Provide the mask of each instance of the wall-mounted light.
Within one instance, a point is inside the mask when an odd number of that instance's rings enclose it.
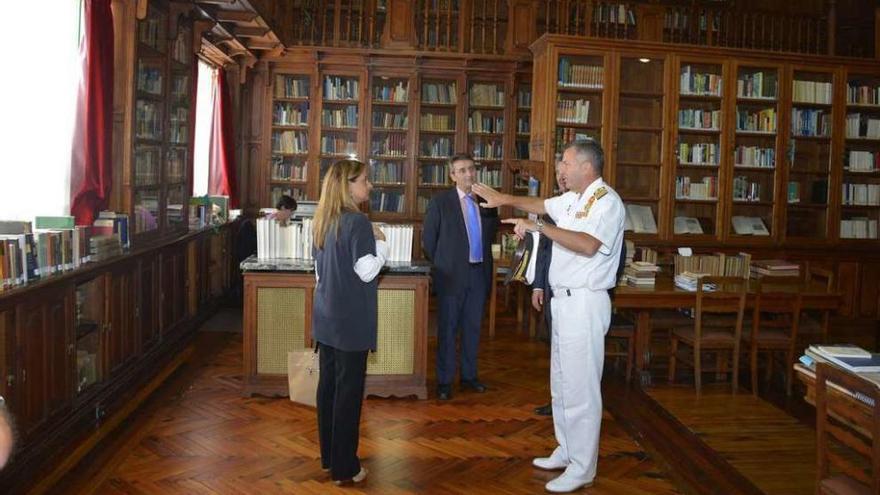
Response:
[[[642,57],[637,60],[642,63],[648,63],[651,61],[650,58],[644,57]]]

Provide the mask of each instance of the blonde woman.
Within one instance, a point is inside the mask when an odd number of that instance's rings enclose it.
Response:
[[[358,458],[359,427],[368,352],[377,348],[377,277],[388,255],[388,248],[383,235],[356,206],[368,200],[372,186],[368,179],[367,165],[355,160],[343,160],[333,164],[326,173],[314,220],[314,252],[317,284],[314,295],[312,330],[319,347],[321,370],[317,394],[317,412],[322,468],[329,471],[334,482],[341,484],[362,482],[368,474]]]

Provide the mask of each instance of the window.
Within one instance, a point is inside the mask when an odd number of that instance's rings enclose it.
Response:
[[[70,193],[69,179],[71,162],[72,131],[74,126],[77,88],[81,71],[79,48],[81,5],[80,0],[65,0],[52,3],[53,15],[41,16],[39,36],[34,36],[34,24],[26,22],[10,22],[0,33],[0,44],[18,49],[7,50],[5,63],[10,75],[0,79],[0,119],[4,120],[0,142],[0,220],[17,220],[32,221],[35,215],[65,215],[69,213]],[[35,14],[32,2],[5,2],[4,7],[9,19],[33,19]],[[28,40],[28,49],[21,49],[22,40]]]
[[[192,196],[202,196],[208,194],[208,189],[210,170],[210,157],[211,135],[215,102],[217,69],[200,60],[198,64],[198,72],[194,151],[193,188]]]

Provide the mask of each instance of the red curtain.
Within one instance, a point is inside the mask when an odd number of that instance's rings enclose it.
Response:
[[[83,71],[78,94],[76,124],[73,137],[71,172],[71,213],[79,224],[91,225],[97,213],[107,207],[112,185],[112,158],[111,153],[112,135],[114,36],[111,0],[85,0],[85,32],[81,45]]]
[[[208,190],[210,195],[223,195],[229,197],[229,208],[239,208],[238,191],[234,152],[234,141],[231,98],[224,68],[217,68],[217,83],[214,87],[214,98],[213,119],[211,131],[209,161],[210,165]]]

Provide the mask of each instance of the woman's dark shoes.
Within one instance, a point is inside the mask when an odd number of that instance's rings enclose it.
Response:
[[[447,384],[442,384],[437,386],[437,400],[449,400],[452,395],[451,390],[451,386]]]
[[[461,381],[461,389],[469,389],[479,393],[483,393],[487,390],[486,386],[480,382],[476,380],[470,380],[466,381]]]
[[[535,408],[535,412],[537,415],[544,416],[552,416],[552,404],[546,404],[546,405]]]

